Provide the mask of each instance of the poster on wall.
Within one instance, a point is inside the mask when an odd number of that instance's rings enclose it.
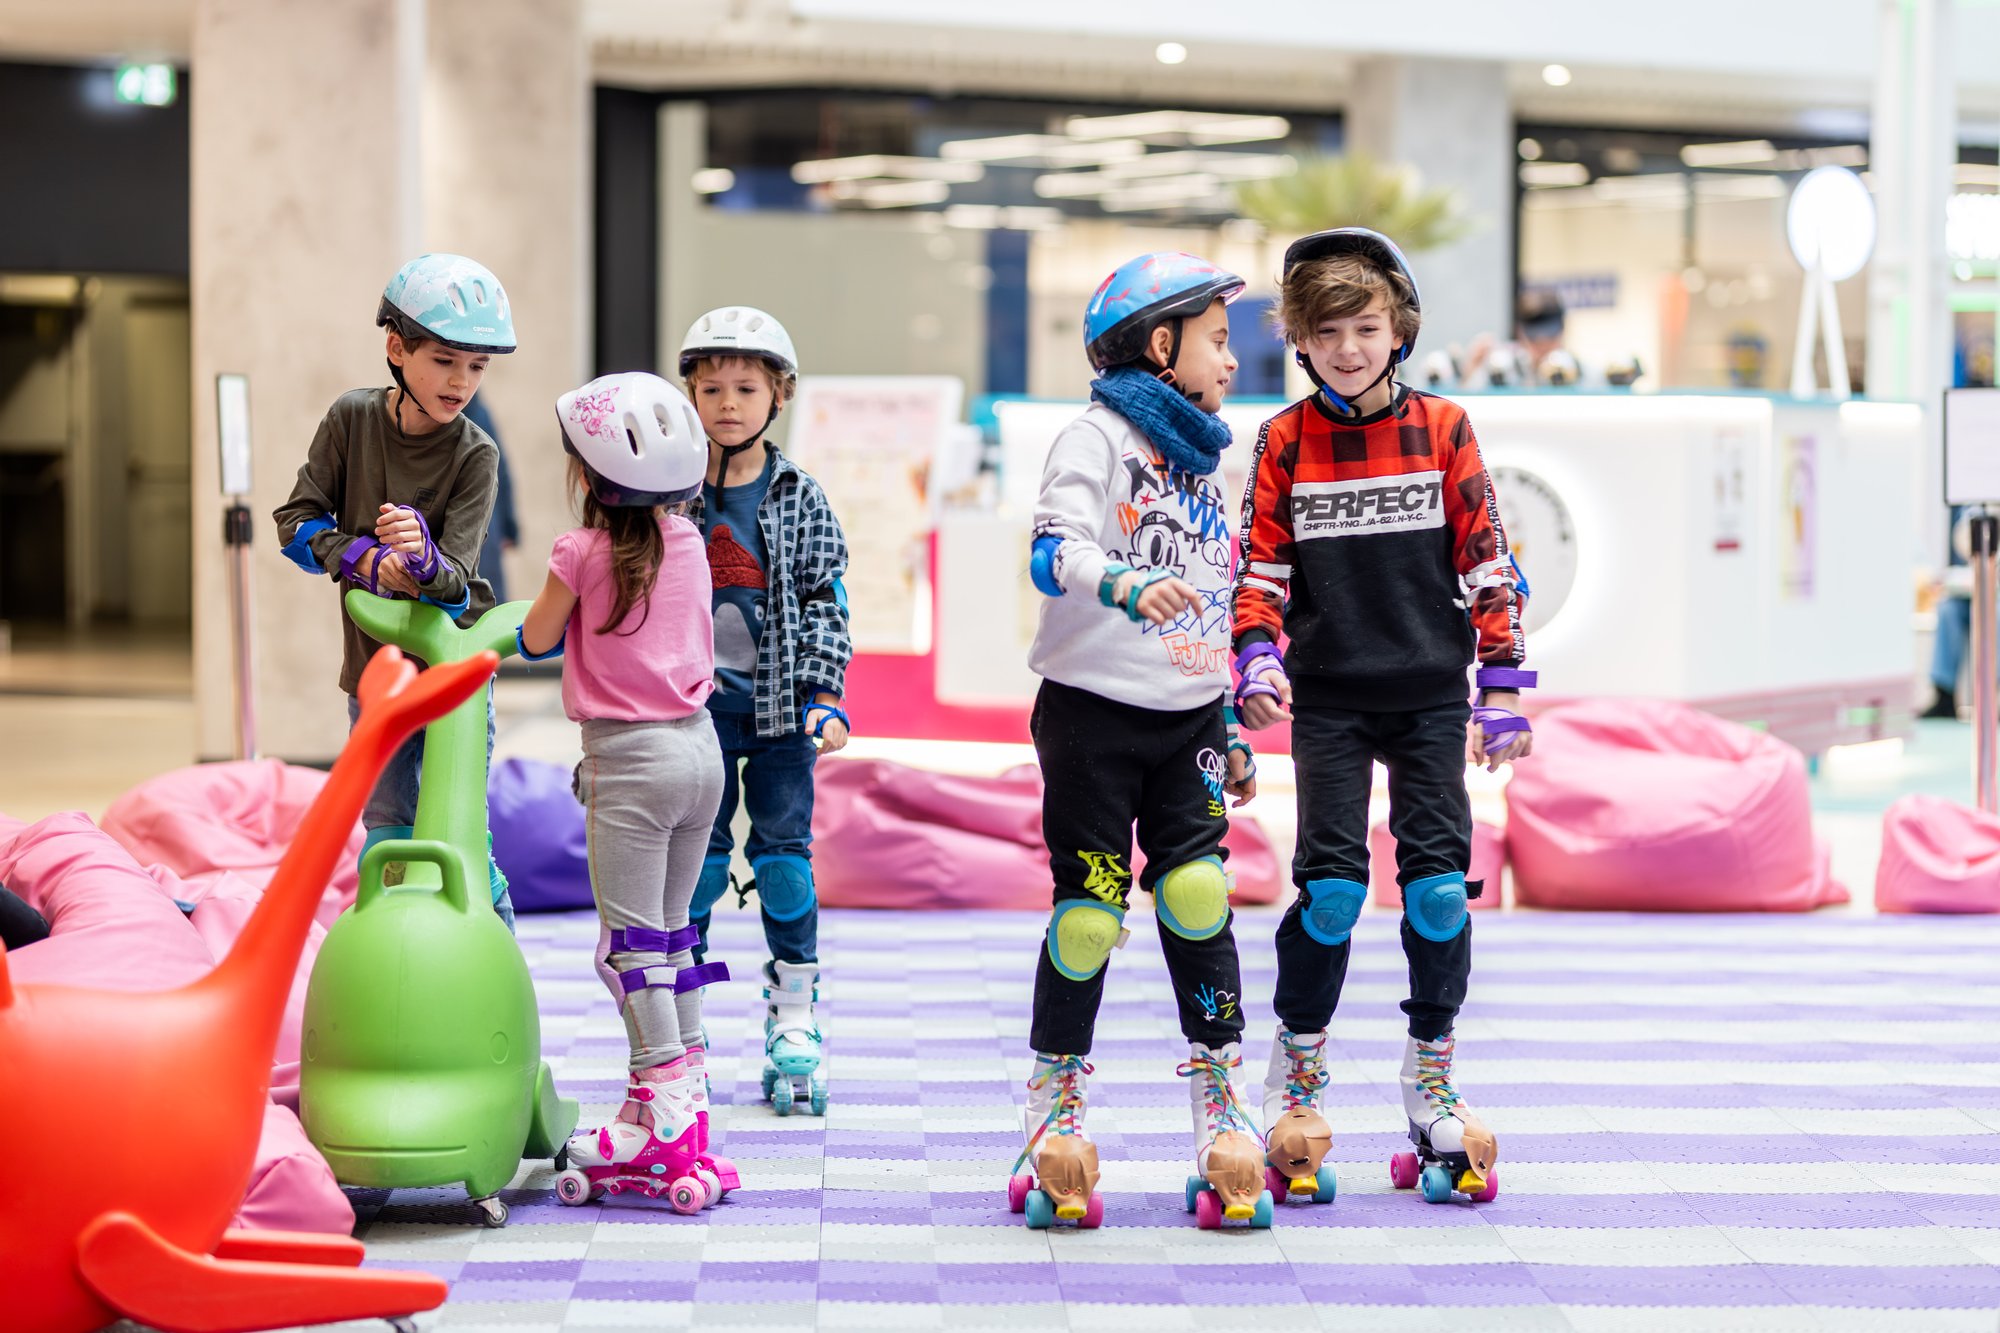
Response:
[[[963,383],[950,376],[818,376],[801,378],[786,454],[818,480],[846,532],[850,558],[845,580],[856,652],[923,654],[931,649],[930,599],[926,540],[931,524],[927,482],[940,457],[951,447],[962,406]]]
[[[1749,432],[1739,428],[1725,427],[1716,433],[1713,461],[1713,550],[1719,553],[1732,553],[1742,550],[1745,530],[1747,475],[1751,436]]]
[[[1790,435],[1785,438],[1780,458],[1781,468],[1778,494],[1782,508],[1779,531],[1780,594],[1787,599],[1808,599],[1814,595],[1817,512],[1817,459],[1816,438],[1809,435]]]

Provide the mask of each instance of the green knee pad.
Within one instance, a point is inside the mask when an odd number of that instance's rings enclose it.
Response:
[[[1074,899],[1056,903],[1047,932],[1047,951],[1052,964],[1061,975],[1073,981],[1083,981],[1094,977],[1103,967],[1111,951],[1122,944],[1126,933],[1123,926],[1124,910],[1093,899]]]
[[[1197,941],[1211,938],[1223,929],[1229,918],[1227,875],[1219,858],[1206,857],[1172,869],[1163,876],[1155,889],[1155,910],[1162,924],[1178,936]]]

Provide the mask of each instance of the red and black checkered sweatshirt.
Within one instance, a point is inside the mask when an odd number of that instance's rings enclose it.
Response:
[[[1508,550],[1495,496],[1464,409],[1446,399],[1402,387],[1393,406],[1361,418],[1337,418],[1317,395],[1292,405],[1265,423],[1260,431],[1245,499],[1233,604],[1234,646],[1290,636],[1285,664],[1298,704],[1368,711],[1408,711],[1466,699],[1467,665],[1520,665],[1525,655],[1519,571]]]

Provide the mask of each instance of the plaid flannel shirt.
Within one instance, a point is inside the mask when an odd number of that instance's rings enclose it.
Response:
[[[853,653],[844,588],[839,584],[849,557],[843,530],[819,484],[772,445],[773,472],[757,517],[769,560],[766,621],[759,640],[754,683],[756,732],[760,737],[776,737],[802,729],[801,708],[818,691],[844,696],[844,671]],[[697,499],[689,516],[703,522],[703,502]]]

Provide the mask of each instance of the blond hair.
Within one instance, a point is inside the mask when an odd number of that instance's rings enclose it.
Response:
[[[1394,335],[1407,347],[1419,332],[1420,316],[1409,281],[1401,274],[1387,271],[1359,254],[1345,253],[1297,264],[1284,278],[1276,318],[1286,338],[1296,345],[1309,341],[1324,322],[1360,315],[1379,299],[1386,309]]]
[[[788,402],[796,387],[796,377],[782,372],[768,360],[759,355],[724,355],[701,356],[688,370],[683,380],[688,393],[693,396],[700,380],[711,375],[718,375],[734,364],[750,365],[764,375],[772,390],[775,403],[781,406]]]

